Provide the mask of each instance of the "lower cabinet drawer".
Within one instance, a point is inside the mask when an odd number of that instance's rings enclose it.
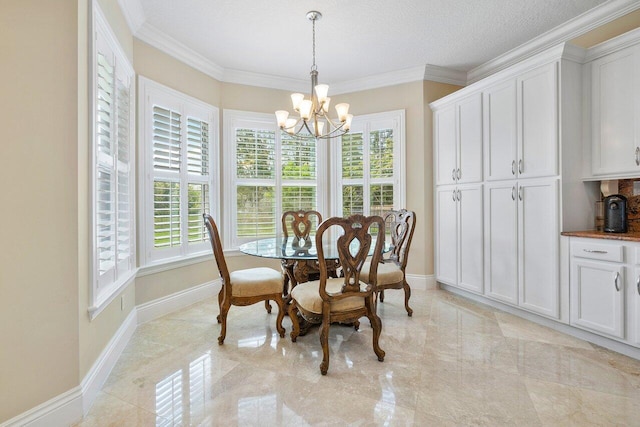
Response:
[[[571,253],[573,257],[577,257],[604,261],[617,262],[624,262],[624,245],[617,243],[611,243],[587,241],[575,241],[571,243]]]

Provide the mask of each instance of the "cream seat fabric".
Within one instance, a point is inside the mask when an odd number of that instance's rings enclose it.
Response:
[[[283,278],[282,273],[273,269],[261,267],[234,271],[230,273],[230,282],[232,286],[232,296],[247,297],[260,295],[277,293],[282,291],[282,282]]]
[[[404,278],[404,273],[398,265],[393,262],[378,263],[377,276],[377,280],[376,282],[378,286],[402,282]],[[370,262],[366,262],[361,273],[361,280],[369,283],[369,278]]]
[[[299,307],[316,314],[322,314],[322,308],[323,300],[319,293],[320,281],[313,281],[300,284],[293,289],[291,293],[292,298],[296,300]],[[347,311],[365,307],[364,298],[360,297],[351,297],[331,302],[330,307],[330,312]],[[330,294],[335,294],[340,292],[344,282],[344,278],[329,278],[326,283],[326,291]],[[361,283],[361,288],[367,287],[365,283]]]

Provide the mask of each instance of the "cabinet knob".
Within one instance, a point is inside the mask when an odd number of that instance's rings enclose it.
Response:
[[[616,290],[617,291],[619,292],[620,291],[619,282],[618,284],[619,276],[621,275],[617,271],[614,279],[614,283]]]

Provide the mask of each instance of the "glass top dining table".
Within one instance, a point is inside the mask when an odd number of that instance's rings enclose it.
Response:
[[[246,254],[260,257],[287,260],[317,260],[318,258],[315,237],[313,236],[305,240],[289,236],[290,237],[271,237],[245,243],[239,246],[239,250]],[[324,258],[328,260],[337,260],[339,257],[337,249],[337,239],[326,239],[323,245]],[[375,245],[375,239],[372,239],[369,255],[372,255]],[[383,247],[383,253],[390,251],[389,245],[386,241]],[[357,245],[352,249],[357,250],[358,241],[354,240],[351,245]]]

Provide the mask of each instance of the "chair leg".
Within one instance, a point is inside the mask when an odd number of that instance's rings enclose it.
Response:
[[[270,306],[269,300],[265,300],[265,308],[268,313],[271,313],[272,309],[271,304]]]
[[[384,302],[384,290],[381,290],[379,293],[379,298],[380,302]]]
[[[290,335],[292,342],[296,342],[297,338],[300,333],[300,327],[298,319],[298,312],[295,300],[291,300],[288,310],[289,317],[292,323],[292,331]]]
[[[285,330],[283,326],[282,327],[282,322],[285,313],[284,302],[281,296],[280,298],[275,298],[274,300],[278,306],[278,312],[276,322],[276,327],[279,334],[281,338],[283,338],[285,334]]]
[[[231,304],[227,301],[223,301],[221,308],[220,318],[221,324],[221,331],[218,340],[219,345],[223,344],[226,337],[227,321],[227,315]]]
[[[409,300],[411,296],[411,290],[407,282],[405,281],[404,280],[403,287],[405,295],[405,308],[407,312],[409,317],[411,317],[413,313],[413,311],[409,306]]]
[[[322,375],[326,375],[328,371],[329,363],[329,347],[328,340],[330,321],[330,316],[328,308],[323,310],[323,320],[320,329],[320,341],[323,353],[323,359],[320,365],[320,370]]]
[[[385,352],[380,348],[379,343],[379,339],[381,332],[382,327],[382,323],[380,318],[373,310],[373,302],[371,297],[366,300],[367,316],[369,319],[373,329],[373,349],[378,358],[379,361],[383,361],[385,356]]]
[[[219,313],[223,312],[222,311],[222,304],[224,296],[224,284],[221,288],[220,292],[218,293]],[[221,324],[221,320],[220,313],[217,317],[217,322]]]

